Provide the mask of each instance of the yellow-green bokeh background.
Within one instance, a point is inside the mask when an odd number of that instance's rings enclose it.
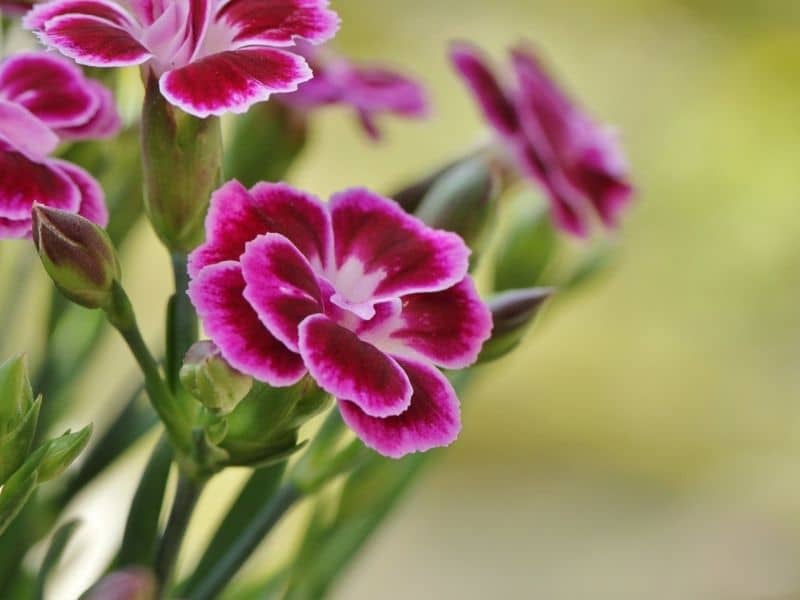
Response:
[[[357,183],[385,190],[456,155],[486,136],[475,107],[448,67],[444,53],[448,40],[466,37],[486,47],[497,58],[515,40],[530,39],[540,47],[563,82],[598,117],[620,127],[639,193],[620,233],[621,252],[615,268],[602,279],[550,310],[520,352],[488,370],[469,395],[462,438],[431,470],[337,588],[337,599],[484,598],[712,600],[800,598],[800,279],[800,5],[794,0],[333,0],[344,21],[335,46],[356,58],[384,60],[413,71],[429,85],[436,112],[428,123],[386,122],[387,141],[374,146],[361,136],[349,114],[334,109],[315,119],[314,142],[292,174],[292,181],[322,195]],[[126,279],[152,341],[158,340],[161,305],[168,294],[167,262],[149,230],[142,226],[124,259]],[[134,456],[79,511],[90,512],[88,530],[97,538],[114,532],[142,460]],[[120,342],[109,336],[102,360],[83,381],[86,416],[98,413],[89,400],[108,393],[128,358]],[[189,535],[196,548],[234,490],[238,477],[226,475],[213,486]],[[277,566],[278,547],[251,565],[251,574]],[[87,556],[98,545],[82,542]],[[286,531],[278,546],[291,542]]]

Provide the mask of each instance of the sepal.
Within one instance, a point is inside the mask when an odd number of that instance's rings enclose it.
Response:
[[[478,363],[490,362],[506,355],[517,347],[528,329],[534,321],[545,302],[555,291],[551,288],[526,288],[528,289],[509,290],[498,294],[488,300],[488,304],[491,311],[494,325],[491,337],[484,345],[479,356]]]
[[[185,389],[214,414],[221,416],[230,414],[247,395],[252,387],[252,378],[233,369],[222,356],[215,343],[206,340],[195,343],[187,353],[180,371],[180,380]]]

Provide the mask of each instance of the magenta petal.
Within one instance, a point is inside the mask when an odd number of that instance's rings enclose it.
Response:
[[[273,386],[285,386],[294,384],[302,378],[306,371],[300,356],[290,351],[268,331],[263,326],[256,313],[243,297],[245,284],[240,265],[234,262],[224,262],[204,268],[190,283],[189,295],[197,311],[206,332],[217,344],[226,360],[235,368]]]
[[[373,346],[359,339],[356,334],[340,326],[324,315],[312,315],[302,322],[299,329],[299,345],[301,354],[312,376],[322,388],[338,398],[351,401],[369,416],[384,417],[399,414],[408,408],[412,392],[408,378],[396,361]]]
[[[246,48],[234,51],[226,51],[211,55],[164,74],[160,80],[161,93],[172,103],[189,113],[202,118],[212,115],[220,115],[227,112],[242,113],[255,103],[266,100],[274,93],[294,91],[299,84],[311,78],[312,74],[304,60],[296,54],[268,48]]]
[[[89,66],[112,67],[137,65],[145,62],[152,57],[149,51],[123,29],[110,24],[106,21],[95,17],[75,15],[67,15],[47,21],[45,29],[39,32],[39,37],[45,44],[58,50],[78,63]]]
[[[109,217],[102,188],[96,180],[85,170],[69,162],[58,160],[51,160],[50,163],[68,176],[78,188],[81,194],[80,206],[77,213],[102,227],[107,226]]]
[[[495,76],[487,65],[487,60],[479,50],[471,45],[464,43],[458,43],[451,46],[450,57],[453,65],[475,97],[489,123],[503,136],[515,136],[520,130],[520,125],[515,108]]]
[[[99,100],[89,87],[85,78],[78,68],[66,60],[53,55],[40,52],[19,54],[9,58],[0,65],[0,94],[7,100],[19,103],[50,127],[55,128],[78,125],[86,121],[99,107]]]
[[[368,415],[352,402],[339,400],[339,407],[344,421],[367,446],[388,457],[399,458],[409,453],[426,451],[436,447],[447,446],[456,440],[461,428],[459,401],[452,386],[444,376],[431,366],[406,360],[399,360],[400,364],[407,374],[413,388],[413,394],[409,408],[400,415],[383,418],[376,418]]]
[[[327,8],[328,4],[327,0],[231,0],[219,10],[218,17],[236,32],[234,42],[239,44],[259,42],[275,46],[288,46],[293,44],[296,36],[314,43],[322,43],[332,38],[338,29],[339,21],[337,14]]]
[[[34,203],[38,202],[52,207],[74,212],[78,210],[81,198],[80,191],[70,178],[50,161],[40,162],[31,161],[21,153],[10,150],[0,152],[0,171],[3,175],[0,179],[0,217],[15,220],[28,219]]]
[[[323,204],[316,197],[283,184],[257,184],[250,193],[237,181],[231,181],[224,185],[212,195],[209,212],[206,221],[207,241],[190,255],[189,270],[193,277],[204,266],[227,260],[238,260],[244,252],[246,244],[260,234],[272,232],[284,235],[308,258],[313,265],[320,266],[326,263],[331,236],[330,220]]]
[[[8,146],[34,160],[39,160],[43,158],[55,149],[59,141],[57,136],[43,123],[25,108],[16,103],[0,100],[0,141],[5,142]],[[4,148],[0,148],[1,153]]]
[[[59,128],[58,133],[63,139],[100,139],[110,137],[118,133],[122,125],[111,91],[97,81],[88,80],[87,84],[98,100],[98,107],[94,114],[84,123],[73,127]]]
[[[270,233],[258,237],[247,244],[245,252],[241,259],[242,273],[246,283],[244,297],[256,311],[265,327],[292,351],[298,352],[298,329],[302,321],[308,316],[322,312],[320,289],[315,275],[307,260],[288,239],[279,234]]]
[[[0,239],[15,239],[30,238],[32,227],[32,217],[17,220],[0,217]]]
[[[352,189],[334,195],[330,201],[335,244],[335,258],[339,278],[333,282],[339,295],[355,307],[360,303],[381,301],[412,293],[443,290],[459,282],[467,273],[469,250],[461,238],[455,234],[427,227],[422,222],[406,213],[394,202],[365,189]]]
[[[454,369],[464,368],[475,362],[483,344],[489,337],[492,327],[491,313],[479,296],[471,279],[467,277],[455,286],[440,292],[407,295],[402,298],[402,308],[399,314],[388,322],[386,327],[378,327],[371,333],[361,334],[362,338],[373,343],[379,348],[389,353],[399,350],[401,354],[411,353],[429,360],[438,366]]]
[[[26,28],[34,30],[44,30],[47,21],[65,15],[80,15],[96,17],[120,27],[127,28],[135,25],[129,15],[115,3],[109,0],[53,0],[55,1],[37,4],[25,17],[23,23]]]
[[[332,240],[331,220],[325,205],[317,197],[282,183],[258,183],[250,191],[256,211],[269,226],[270,231],[284,235],[309,261],[314,268],[323,269],[327,266],[331,252]]]
[[[235,180],[226,183],[212,194],[206,222],[207,240],[189,256],[189,274],[194,278],[204,266],[231,260],[238,261],[245,249],[246,244],[257,236],[270,231],[269,227],[260,217],[253,205],[252,198],[247,189]]]

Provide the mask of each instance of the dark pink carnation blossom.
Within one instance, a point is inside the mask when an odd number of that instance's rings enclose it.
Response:
[[[36,32],[43,42],[84,65],[108,67],[145,64],[158,79],[161,92],[169,102],[187,112],[201,118],[228,112],[243,113],[254,103],[268,99],[272,93],[290,92],[313,75],[302,55],[284,49],[294,45],[297,37],[320,44],[331,38],[338,28],[338,16],[327,8],[328,0],[128,0],[124,3],[111,0],[54,0],[35,7],[24,19],[25,25]]]
[[[190,256],[190,296],[208,334],[233,367],[273,386],[292,385],[308,374],[337,399],[343,419],[368,446],[391,458],[452,443],[460,430],[459,402],[451,385],[436,367],[460,369],[473,363],[491,330],[491,316],[467,274],[469,250],[457,235],[428,227],[391,201],[361,188],[335,194],[328,204],[284,184],[261,183],[249,190],[233,180],[214,193],[206,223],[207,241]]]
[[[78,213],[104,227],[108,217],[101,188],[90,174],[74,164],[48,157],[62,139],[82,139],[107,137],[119,131],[120,123],[110,92],[97,82],[87,79],[77,67],[62,58],[44,53],[20,53],[0,62],[0,178],[0,238],[22,238],[30,236],[32,223],[31,211],[34,203],[38,202],[53,207]]]
[[[628,180],[628,168],[613,130],[596,124],[568,99],[552,80],[530,48],[520,45],[511,51],[511,62],[516,81],[514,88],[505,88],[491,70],[487,59],[480,50],[468,44],[458,43],[451,48],[451,62],[475,97],[489,123],[496,131],[522,174],[533,180],[544,189],[551,203],[553,217],[558,227],[571,234],[582,237],[588,235],[594,212],[607,228],[615,228],[622,212],[630,201],[633,189]]]
[[[396,71],[377,65],[358,64],[325,50],[302,44],[297,48],[308,62],[314,73],[314,78],[301,85],[296,92],[280,96],[279,101],[295,109],[306,111],[329,105],[345,105],[354,109],[366,133],[375,141],[381,137],[376,121],[379,115],[385,113],[408,118],[425,118],[429,112],[429,106],[424,87],[419,83]]]

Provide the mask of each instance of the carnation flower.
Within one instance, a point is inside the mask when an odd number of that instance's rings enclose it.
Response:
[[[300,44],[298,49],[308,62],[314,72],[314,78],[300,86],[296,92],[282,95],[278,98],[280,102],[303,112],[329,105],[342,105],[351,107],[356,113],[363,128],[372,139],[379,139],[381,135],[376,120],[379,115],[386,113],[409,118],[421,118],[427,116],[429,107],[424,88],[419,83],[397,71],[378,65],[357,64],[343,57],[307,44]]]
[[[472,365],[491,330],[491,316],[467,274],[469,250],[457,235],[427,227],[391,201],[361,188],[335,194],[328,204],[284,184],[258,184],[249,191],[233,180],[214,193],[206,225],[207,241],[190,256],[190,295],[207,333],[233,367],[273,386],[290,386],[308,374],[336,399],[344,420],[366,444],[384,455],[395,457],[452,443],[460,429],[459,402],[451,385],[436,367],[458,369]]]
[[[548,75],[535,55],[528,47],[520,46],[511,51],[511,62],[516,80],[516,86],[507,88],[496,78],[483,54],[470,44],[458,43],[451,50],[451,61],[477,100],[487,120],[496,132],[519,171],[543,189],[550,200],[553,217],[557,226],[568,233],[578,236],[588,235],[593,214],[597,215],[606,227],[615,227],[624,208],[629,204],[633,189],[628,181],[628,168],[620,150],[613,130],[597,125],[569,100]]]
[[[76,165],[48,156],[62,139],[81,139],[107,137],[115,133],[121,125],[110,92],[96,81],[86,79],[79,69],[64,59],[43,53],[23,53],[11,57],[0,63],[0,172],[4,173],[0,181],[0,238],[30,237],[32,222],[31,211],[35,202],[51,207],[78,213],[103,227],[108,217],[101,188],[91,175]]]
[[[265,100],[273,93],[292,91],[313,75],[305,60],[297,53],[282,49],[293,46],[297,37],[319,44],[331,38],[338,28],[338,16],[327,8],[327,0],[130,0],[123,5],[111,0],[55,0],[37,6],[25,17],[24,24],[36,32],[45,44],[58,50],[81,64],[99,67],[144,65],[158,78],[161,92],[169,102],[189,113],[202,118],[228,112],[243,113],[254,103]]]

